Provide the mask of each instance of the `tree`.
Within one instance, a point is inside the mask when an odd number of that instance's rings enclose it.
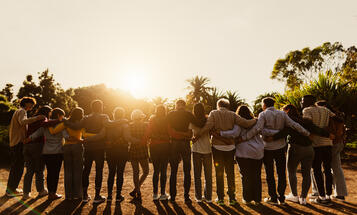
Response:
[[[230,109],[235,112],[240,105],[247,105],[247,104],[244,99],[240,98],[238,93],[234,91],[229,91],[231,90],[227,91],[225,95],[224,94],[224,98],[226,98],[230,103]]]
[[[155,105],[161,105],[166,103],[168,99],[167,98],[163,98],[159,96],[157,97],[156,97],[152,99],[152,103]]]
[[[354,45],[346,50],[346,59],[342,66],[341,72],[339,74],[340,78],[345,82],[347,82],[350,84],[356,84],[357,82],[357,49]]]
[[[210,81],[210,79],[206,77],[200,76],[196,76],[192,78],[187,80],[187,81],[189,84],[190,85],[186,88],[190,91],[189,92],[187,96],[188,101],[194,103],[203,102],[201,103],[206,103],[208,95],[209,97],[209,92],[210,92],[212,88],[207,86],[207,85]]]
[[[11,102],[13,98],[13,86],[15,85],[8,83],[7,83],[4,88],[0,91],[0,94],[5,95],[7,99],[7,101]]]
[[[284,58],[277,60],[273,68],[271,75],[271,79],[276,79],[280,81],[285,82],[287,88],[292,89],[299,88],[302,83],[306,83],[314,79],[318,73],[322,71],[331,70],[334,72],[338,72],[341,68],[342,65],[345,58],[345,50],[340,42],[336,42],[332,44],[329,42],[327,42],[313,49],[307,47],[301,50],[290,51]]]
[[[210,92],[207,98],[207,104],[209,111],[210,111],[216,108],[217,101],[225,96],[223,94],[218,88],[214,87],[213,87]]]

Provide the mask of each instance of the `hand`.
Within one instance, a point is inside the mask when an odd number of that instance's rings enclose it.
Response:
[[[23,144],[27,144],[27,143],[31,142],[31,138],[29,137],[27,138],[23,141]]]

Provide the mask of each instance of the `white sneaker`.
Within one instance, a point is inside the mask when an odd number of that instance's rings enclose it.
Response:
[[[195,200],[197,203],[201,203],[202,201],[202,199],[199,199],[195,198]]]
[[[30,199],[31,197],[30,193],[23,193],[22,200],[24,201]]]
[[[306,198],[299,197],[299,203],[302,205],[306,205],[307,203]]]
[[[159,200],[159,195],[156,193],[153,194],[153,199],[154,201]]]
[[[161,195],[159,199],[161,201],[165,201],[169,199],[169,195],[167,194],[163,194],[165,195]]]
[[[290,194],[285,196],[285,198],[288,202],[289,201],[296,203],[299,203],[299,197],[298,196],[294,196],[291,192]]]
[[[45,189],[44,190],[38,193],[38,198],[48,195],[48,191],[49,190]]]
[[[7,191],[6,192],[6,196],[10,197],[14,197],[23,195],[23,190],[18,188],[13,192]]]

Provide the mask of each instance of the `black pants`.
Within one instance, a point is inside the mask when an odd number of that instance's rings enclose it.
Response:
[[[262,185],[261,182],[261,175],[262,159],[259,160],[246,158],[242,158],[236,157],[236,159],[240,169],[241,179],[242,180],[243,198],[248,202],[253,201],[257,202],[261,202]]]
[[[169,156],[169,143],[163,143],[159,144],[154,144],[150,145],[150,155],[153,165],[154,169],[153,176],[153,193],[157,194],[158,192],[158,185],[159,179],[160,177],[160,182],[161,194],[163,195],[166,193],[165,190],[167,178],[168,154]]]
[[[11,165],[8,179],[7,188],[7,192],[12,193],[10,192],[14,192],[17,189],[22,177],[24,169],[24,165],[23,148],[23,143],[18,143],[18,144],[12,147],[10,147]]]
[[[275,201],[279,198],[279,201],[284,202],[285,200],[286,178],[286,147],[283,148],[275,150],[264,150],[264,156],[263,160],[265,168],[266,175],[266,179],[268,186],[268,192],[271,199]],[[278,178],[278,193],[277,195],[276,189],[276,185],[274,173],[274,162],[276,167]]]
[[[115,175],[117,175],[116,182],[116,186],[117,194],[115,195],[120,196],[121,194],[122,188],[124,180],[124,172],[126,164],[128,160],[128,147],[127,143],[122,145],[116,145],[111,147],[106,150],[106,156],[109,172],[108,181],[107,179],[108,192],[108,196],[112,196],[113,187],[114,183]]]
[[[213,157],[216,175],[216,186],[218,199],[223,200],[224,198],[224,172],[226,172],[227,181],[228,185],[228,194],[230,199],[235,199],[235,186],[234,167],[234,163],[235,163],[234,159],[235,149],[231,151],[222,151],[218,150],[213,147],[212,150]]]
[[[177,182],[177,178],[178,166],[180,162],[181,158],[183,160],[184,180],[184,196],[185,198],[189,198],[189,193],[191,185],[191,153],[190,142],[185,140],[174,140],[171,142],[170,157],[169,162],[171,167],[170,182],[170,196],[175,199],[177,192],[176,186]]]
[[[63,158],[63,154],[46,154],[42,156],[45,163],[45,165],[47,169],[47,186],[49,193],[56,193],[58,184],[59,176],[60,171],[61,169]]]
[[[86,195],[89,184],[89,177],[93,161],[95,161],[96,172],[95,181],[95,187],[96,195],[99,195],[101,189],[103,177],[102,178],[104,163],[104,149],[91,150],[85,149],[84,154],[84,165],[82,182],[84,195]]]
[[[314,147],[315,156],[313,162],[313,169],[314,175],[318,190],[320,196],[331,195],[332,193],[332,184],[333,182],[331,170],[332,152],[332,147],[330,146],[325,146],[321,147]],[[324,184],[324,179],[323,174],[321,168],[322,164],[324,168],[325,182]]]

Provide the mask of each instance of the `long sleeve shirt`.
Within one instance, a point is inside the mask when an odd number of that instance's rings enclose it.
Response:
[[[239,116],[233,112],[225,108],[218,108],[220,109],[211,111],[209,115],[206,123],[204,127],[200,130],[199,135],[201,135],[211,130],[220,131],[225,131],[233,129],[234,125],[238,125],[244,128],[249,128],[253,126],[256,122],[256,119],[248,120],[243,118]],[[218,145],[222,146],[226,146],[227,144],[228,143],[224,142],[218,138],[213,135],[212,138],[212,144],[214,147]],[[232,147],[234,150],[234,143],[232,140]]]
[[[63,153],[63,144],[65,140],[65,138],[68,138],[69,136],[65,129],[60,132],[52,135],[48,128],[46,128],[42,127],[35,131],[30,137],[31,139],[35,139],[42,136],[45,138],[45,142],[43,148],[42,154],[58,154]]]
[[[26,137],[26,132],[29,124],[39,120],[39,116],[28,118],[27,117],[27,113],[25,109],[24,108],[20,108],[14,112],[13,116],[10,123],[9,131],[10,147],[12,147],[23,141]]]
[[[288,115],[284,111],[277,110],[273,107],[269,107],[264,111],[260,113],[258,117],[258,121],[254,127],[249,130],[246,134],[242,136],[243,141],[248,140],[260,133],[263,135],[265,134],[260,132],[265,128],[276,130],[281,130],[285,128],[285,127],[289,127],[293,129],[306,136],[310,136],[310,132],[308,131],[299,124],[290,119]],[[280,149],[286,146],[286,142],[284,138],[283,138],[269,142],[264,142],[266,150],[275,150]]]

